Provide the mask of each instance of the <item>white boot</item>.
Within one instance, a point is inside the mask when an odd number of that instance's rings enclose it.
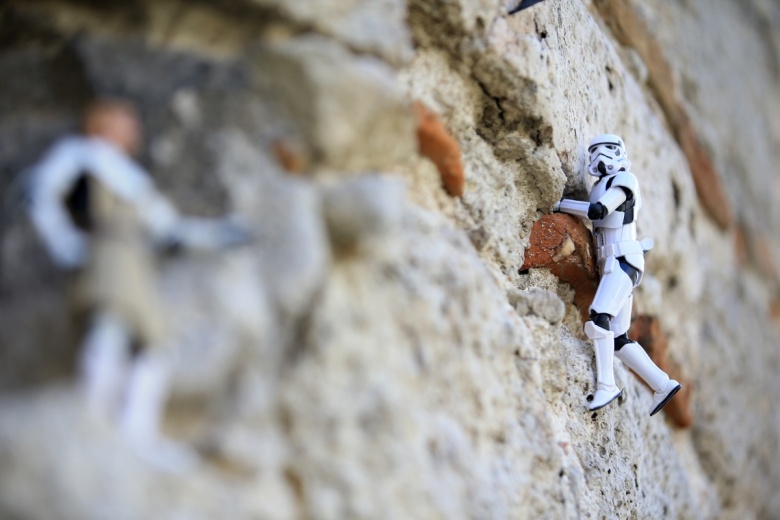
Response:
[[[616,354],[618,358],[645,381],[654,391],[653,402],[649,411],[651,416],[657,414],[681,388],[681,385],[676,381],[672,379],[655,364],[640,345],[635,342],[624,345]]]
[[[121,420],[122,431],[140,456],[160,469],[176,473],[182,473],[190,470],[198,464],[199,458],[196,453],[185,445],[165,438],[160,433],[160,425],[168,395],[169,379],[169,371],[166,363],[156,352],[141,354],[134,364],[128,386],[125,406]]]
[[[593,399],[587,406],[589,410],[594,411],[600,409],[622,395],[621,390],[615,385],[613,365],[614,347],[614,332],[598,327],[591,320],[585,324],[585,332],[587,336],[593,340],[596,360],[597,376],[597,389],[594,394]]]

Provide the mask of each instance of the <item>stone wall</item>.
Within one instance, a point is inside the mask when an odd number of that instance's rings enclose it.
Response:
[[[130,0],[125,2],[8,0],[0,8],[0,183],[5,199],[0,248],[0,517],[13,519],[406,518],[776,518],[779,514],[780,391],[778,341],[778,225],[780,117],[780,8],[767,1],[681,0],[650,4],[632,0],[549,0],[509,17],[505,0],[251,0]],[[79,111],[95,96],[126,96],[138,104],[148,134],[141,161],[182,211],[206,216],[231,211],[245,215],[257,238],[251,246],[221,255],[184,255],[160,260],[160,284],[175,330],[178,365],[165,431],[199,450],[203,463],[185,476],[160,472],[139,459],[111,425],[98,424],[83,412],[73,374],[77,345],[66,307],[67,278],[50,264],[14,200],[15,177],[63,133],[77,131]],[[615,375],[625,397],[601,411],[587,414],[583,403],[594,387],[594,357],[582,330],[583,292],[594,284],[584,226],[545,217],[562,195],[582,197],[591,181],[584,173],[587,141],[601,132],[621,134],[644,192],[638,232],[656,241],[635,299],[636,332],[687,388],[667,414],[647,417],[651,392],[618,361]]]

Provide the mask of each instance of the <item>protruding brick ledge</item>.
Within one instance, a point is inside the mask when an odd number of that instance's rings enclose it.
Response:
[[[685,155],[701,202],[716,223],[723,229],[729,228],[732,222],[732,213],[725,190],[709,156],[691,122],[685,109],[679,101],[674,88],[675,83],[672,70],[652,32],[628,0],[594,0],[594,4],[620,44],[633,48],[643,60],[648,70],[648,83],[665,114],[681,149]]]
[[[420,154],[431,160],[436,166],[440,174],[443,186],[450,196],[459,197],[463,195],[464,187],[464,171],[461,158],[461,152],[458,143],[443,124],[437,115],[420,102],[414,102],[414,108],[417,120],[417,137]]]
[[[580,219],[566,214],[552,214],[544,216],[534,224],[531,232],[529,248],[525,251],[525,259],[521,271],[533,268],[548,268],[557,277],[571,286],[575,292],[575,304],[580,311],[583,322],[588,320],[588,308],[596,292],[598,280],[597,268],[592,245],[591,233]]]

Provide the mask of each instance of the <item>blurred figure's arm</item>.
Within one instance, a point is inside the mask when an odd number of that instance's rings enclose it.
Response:
[[[71,269],[82,265],[86,258],[87,240],[86,234],[77,228],[65,208],[64,199],[74,180],[81,170],[84,150],[82,141],[78,139],[67,139],[55,146],[32,171],[29,186],[30,205],[29,212],[34,227],[42,239],[47,250],[56,264],[62,267]]]

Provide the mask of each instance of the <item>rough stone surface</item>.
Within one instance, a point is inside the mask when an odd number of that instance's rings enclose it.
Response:
[[[342,44],[322,36],[308,35],[259,45],[256,52],[255,76],[257,87],[283,115],[290,118],[292,135],[299,136],[311,152],[313,160],[328,168],[350,171],[380,169],[395,165],[414,153],[415,148],[413,131],[414,121],[410,104],[395,80],[392,68],[380,60],[372,57],[356,57]],[[388,140],[387,135],[394,135],[396,139]]]
[[[664,113],[687,160],[701,202],[715,221],[723,228],[728,228],[732,222],[732,211],[722,183],[708,152],[704,148],[699,137],[688,116],[685,108],[679,101],[674,74],[654,34],[641,15],[631,2],[620,0],[596,0],[594,3],[617,39],[623,44],[635,51],[646,67],[647,73],[645,80],[653,92]]]
[[[355,249],[362,243],[379,242],[390,239],[392,234],[398,231],[401,225],[404,198],[402,184],[395,179],[390,180],[375,176],[366,175],[358,178],[345,181],[326,190],[323,196],[323,210],[331,241],[335,248],[343,250]]]
[[[216,2],[169,0],[28,2],[8,0],[0,8],[0,186],[4,203],[0,248],[0,518],[91,519],[595,518],[768,519],[780,517],[780,405],[778,299],[780,188],[776,172],[780,139],[779,8],[769,1],[677,0],[668,2],[551,0],[509,17],[505,0],[425,0],[339,1],[223,0]],[[113,426],[87,417],[72,372],[78,343],[65,304],[68,279],[47,260],[13,198],[16,174],[32,163],[58,135],[77,130],[80,110],[95,95],[127,95],[139,105],[147,135],[140,161],[184,212],[202,215],[236,212],[252,228],[254,243],[225,255],[191,255],[160,259],[160,287],[175,329],[175,385],[166,415],[165,432],[198,450],[203,464],[185,475],[166,475],[137,457]],[[656,240],[634,308],[650,335],[641,340],[686,387],[662,415],[647,417],[652,393],[618,361],[614,371],[624,399],[594,414],[584,408],[594,388],[594,351],[582,333],[582,315],[596,282],[587,226],[569,216],[547,215],[560,196],[583,197],[594,179],[584,174],[587,140],[604,131],[623,135],[644,196],[637,231]],[[419,148],[413,102],[419,101],[436,114],[462,164],[462,196],[453,197],[442,189],[441,171]],[[723,189],[709,197],[698,176],[707,161]],[[641,32],[615,29],[627,12]]]
[[[290,22],[299,28],[307,29],[311,28],[342,41],[359,52],[379,55],[394,65],[401,65],[409,60],[413,52],[408,28],[404,22],[405,12],[405,2],[401,0],[383,0],[368,2],[356,0],[317,0],[305,2],[289,2],[285,0],[241,0],[247,3],[259,5],[277,10]]]
[[[534,288],[526,291],[511,290],[508,295],[509,302],[513,305],[517,313],[521,316],[532,314],[545,319],[552,324],[556,324],[561,322],[565,315],[565,307],[563,302],[555,293],[542,289]]]

